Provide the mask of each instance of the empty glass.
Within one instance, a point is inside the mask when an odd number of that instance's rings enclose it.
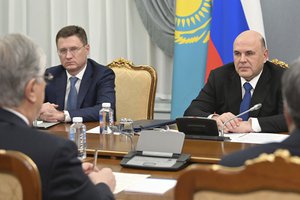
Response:
[[[122,118],[120,121],[120,132],[121,134],[125,134],[133,136],[134,134],[133,124],[133,120],[126,118]]]
[[[120,121],[120,126],[119,126],[120,128],[119,129],[121,134],[125,135],[126,137],[130,139],[131,146],[131,150],[134,151],[135,149],[135,148],[133,140],[134,133],[133,124],[133,120],[126,118],[122,118]]]

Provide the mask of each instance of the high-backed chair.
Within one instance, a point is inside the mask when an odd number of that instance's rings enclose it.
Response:
[[[277,65],[278,65],[283,68],[288,68],[288,64],[284,62],[277,59],[272,59],[271,62]]]
[[[34,162],[30,158],[24,154],[20,152],[7,150],[0,150],[0,200],[42,200],[42,193],[40,177],[38,169]]]
[[[122,118],[129,118],[133,120],[148,119],[153,119],[154,109],[154,105],[156,89],[157,81],[157,75],[155,70],[153,67],[145,65],[140,66],[136,66],[131,62],[123,58],[118,58],[108,65],[114,72],[116,77],[115,79],[116,91],[116,118],[118,122]]]
[[[242,199],[251,200],[279,200],[300,199],[300,157],[290,157],[288,150],[279,150],[273,154],[263,154],[256,159],[246,161],[245,166],[235,168],[223,167],[219,165],[211,165],[207,166],[193,165],[188,168],[179,178],[175,190],[175,199],[178,200],[209,200],[228,200],[238,200]]]

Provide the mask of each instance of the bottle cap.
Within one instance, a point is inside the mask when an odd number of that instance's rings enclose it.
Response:
[[[102,107],[111,107],[111,103],[102,103]]]
[[[73,117],[72,120],[74,122],[83,122],[83,118],[81,117]]]

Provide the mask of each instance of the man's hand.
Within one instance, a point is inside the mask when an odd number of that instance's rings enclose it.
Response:
[[[227,123],[226,124],[223,129],[223,124],[227,121],[235,117],[235,115],[229,112],[225,113],[221,114],[223,115],[215,115],[211,118],[215,120],[216,120],[218,127],[219,130],[222,130],[222,127],[225,134],[226,133],[230,132],[230,130],[233,130],[240,126],[240,122],[243,120],[240,118],[236,118],[232,120]]]
[[[252,127],[251,120],[247,120],[249,121],[241,121],[239,124],[239,126],[233,129],[230,129],[229,132],[240,133],[246,133],[253,132]]]
[[[44,121],[53,122],[64,121],[65,118],[64,113],[65,112],[57,110],[58,106],[58,105],[47,102],[43,104],[41,110],[40,109],[40,114],[39,118]]]
[[[113,192],[116,186],[116,182],[115,177],[110,168],[103,168],[99,170],[98,168],[93,166],[93,164],[84,162],[86,163],[82,163],[82,167],[84,172],[88,175],[91,181],[95,184],[102,183],[100,182],[107,184],[111,190]]]

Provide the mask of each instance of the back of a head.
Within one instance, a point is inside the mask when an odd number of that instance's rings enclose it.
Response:
[[[288,111],[291,116],[292,117],[295,124],[299,129],[300,127],[300,106],[299,102],[300,92],[300,59],[299,59],[291,65],[284,73],[282,79],[282,89],[283,99],[286,104],[288,107]]]
[[[27,82],[32,78],[43,75],[45,68],[45,55],[43,52],[31,39],[24,35],[20,34],[8,34],[0,39],[0,88],[2,95],[0,95],[0,107],[14,107],[19,106],[23,98],[24,94],[24,89]]]

